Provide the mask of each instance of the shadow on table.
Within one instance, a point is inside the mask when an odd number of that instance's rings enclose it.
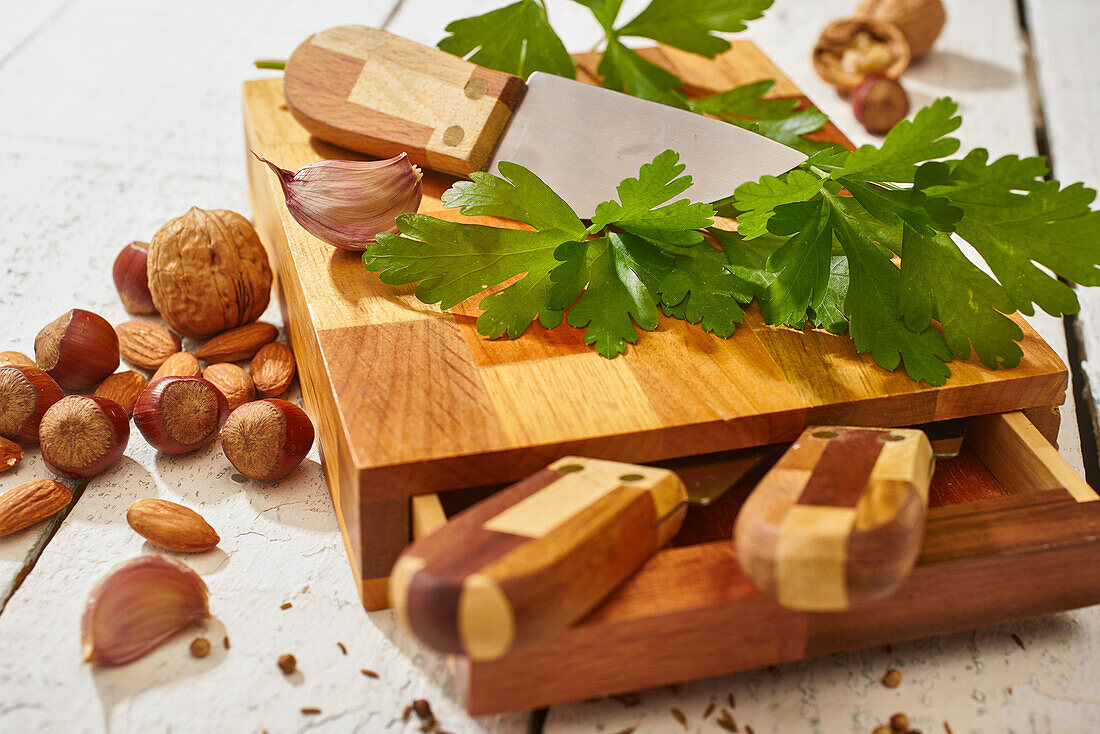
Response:
[[[222,663],[228,655],[223,643],[226,636],[226,627],[218,618],[213,617],[182,630],[165,643],[142,658],[122,666],[93,666],[91,672],[103,713],[104,729],[109,732],[114,731],[111,720],[114,708],[119,704],[145,691],[208,672]],[[189,653],[189,645],[196,637],[205,637],[210,643],[210,652],[205,658],[196,658]]]
[[[930,53],[910,66],[905,73],[905,78],[949,89],[966,90],[989,89],[1003,89],[1016,84],[1018,75],[1008,68],[989,62],[969,57],[953,51],[943,50]]]

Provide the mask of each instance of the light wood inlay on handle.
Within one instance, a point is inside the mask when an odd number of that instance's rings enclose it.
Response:
[[[507,121],[522,96],[526,84],[520,78],[478,66],[439,50],[378,29],[361,26],[340,26],[314,34],[296,49],[286,64],[284,83],[287,106],[298,121],[318,138],[371,155],[389,157],[405,151],[414,163],[442,172],[465,176],[486,166]]]
[[[884,597],[894,590],[911,570],[919,554],[933,464],[932,446],[923,432],[911,429],[872,429],[822,426],[807,429],[758,485],[740,510],[735,527],[734,544],[743,571],[757,589],[787,608],[806,611],[837,611]]]
[[[442,528],[416,541],[400,556],[391,576],[391,597],[398,616],[426,645],[444,652],[466,654],[475,659],[495,659],[518,647],[549,637],[584,616],[678,531],[685,511],[672,512],[687,498],[683,482],[670,470],[569,456],[528,478],[501,491],[456,516]]]

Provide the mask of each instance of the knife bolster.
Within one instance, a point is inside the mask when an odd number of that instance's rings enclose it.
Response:
[[[438,171],[463,176],[485,168],[510,116],[526,89],[521,78],[482,67],[440,50],[380,30],[361,26],[341,26],[316,33],[298,46],[287,63],[284,88],[288,109],[305,128],[318,138],[374,156],[391,157],[405,151],[413,163]]]

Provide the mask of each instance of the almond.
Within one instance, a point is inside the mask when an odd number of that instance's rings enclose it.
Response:
[[[98,397],[104,397],[115,401],[122,407],[128,417],[132,417],[135,403],[147,384],[146,378],[138,372],[130,370],[113,374],[107,378],[96,388],[94,395]]]
[[[23,458],[23,448],[18,444],[0,436],[0,472],[6,471],[14,466]]]
[[[275,340],[279,330],[273,325],[262,322],[256,322],[238,327],[214,337],[196,351],[196,357],[207,363],[230,362],[239,361],[253,357],[261,347]]]
[[[220,539],[217,533],[198,513],[182,505],[161,499],[142,499],[133,503],[127,511],[127,521],[136,532],[153,544],[170,551],[195,553],[208,550],[216,546]]]
[[[188,352],[177,352],[166,359],[156,371],[151,381],[170,376],[200,377],[202,372],[198,359],[192,354]]]
[[[33,359],[18,351],[5,351],[0,353],[0,366],[12,365],[33,367],[37,366]]]
[[[202,377],[214,385],[224,396],[228,402],[230,411],[248,402],[252,401],[255,397],[255,388],[252,378],[241,368],[231,363],[216,363],[208,366],[203,372]]]
[[[249,371],[259,396],[263,398],[278,397],[287,391],[296,374],[296,364],[293,353],[289,346],[281,342],[272,342],[261,348],[250,363]]]
[[[182,349],[180,338],[166,327],[151,321],[130,321],[121,324],[115,328],[119,343],[119,348],[122,358],[131,364],[145,369],[156,370],[173,354],[178,352]]]
[[[72,493],[66,486],[52,479],[37,479],[18,486],[0,496],[0,536],[5,536],[31,526],[49,517],[68,505],[72,498]]]

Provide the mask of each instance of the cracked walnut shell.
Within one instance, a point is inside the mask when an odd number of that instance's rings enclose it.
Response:
[[[243,216],[229,210],[203,210],[193,206],[187,213],[168,222],[159,229],[152,239],[147,263],[149,284],[154,304],[167,323],[177,332],[190,337],[210,336],[256,320],[266,308],[270,297],[272,274],[265,251],[254,228]]]

